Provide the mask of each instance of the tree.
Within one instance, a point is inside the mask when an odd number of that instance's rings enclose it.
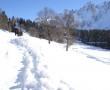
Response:
[[[54,18],[55,16],[55,12],[51,9],[46,7],[38,13],[38,17],[37,17],[36,21],[39,22],[39,27],[43,27],[41,28],[44,29],[46,34],[45,34],[47,39],[48,39],[50,45],[50,41],[52,40],[51,33],[52,27],[51,22]]]
[[[74,17],[74,11],[72,10],[68,11],[70,10],[65,10],[63,16],[64,25],[65,31],[65,37],[67,41],[66,50],[67,52],[68,50],[69,44],[72,37],[70,31],[74,29],[75,28]]]
[[[4,12],[1,8],[0,11],[0,28],[7,29],[8,28],[7,24],[8,22],[8,18],[5,12],[5,10]]]
[[[41,22],[47,22],[55,17],[55,13],[54,10],[51,9],[47,7],[44,8],[44,9],[39,12],[38,11],[38,16],[36,20],[40,21]]]

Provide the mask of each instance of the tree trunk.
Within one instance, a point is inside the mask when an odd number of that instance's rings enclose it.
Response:
[[[49,27],[48,30],[48,39],[49,45],[51,40],[50,32]]]
[[[68,51],[69,43],[69,38],[67,36],[67,40],[66,51]]]

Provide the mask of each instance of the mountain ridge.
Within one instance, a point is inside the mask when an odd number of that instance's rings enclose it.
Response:
[[[110,17],[109,19],[110,15],[110,1],[106,1],[100,4],[95,5],[92,1],[91,2],[87,2],[85,5],[75,12],[75,16],[78,26],[79,24],[78,28],[81,29],[103,29],[107,30],[110,29]]]

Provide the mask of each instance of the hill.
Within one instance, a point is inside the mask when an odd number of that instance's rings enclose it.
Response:
[[[95,5],[92,1],[89,2],[85,4],[85,5],[75,12],[77,23],[78,21],[79,27],[79,28],[84,29],[103,29],[107,30],[110,29],[110,17],[109,19],[110,15],[110,1],[106,1],[100,4]]]
[[[23,35],[25,36],[18,37],[13,34],[14,33],[8,33],[10,32],[0,30],[0,53],[1,51],[0,58],[0,90],[110,90],[109,83],[110,85],[110,51],[90,46],[77,42],[73,45],[70,47],[68,52],[65,51],[65,44],[61,44],[53,42],[49,45],[47,40],[40,39],[32,37],[26,34]]]

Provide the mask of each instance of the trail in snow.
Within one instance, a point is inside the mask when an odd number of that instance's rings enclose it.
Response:
[[[41,48],[40,51],[38,50],[40,53],[41,54],[37,55],[39,53],[36,53],[34,49],[31,47],[30,47],[28,42],[30,41],[26,41],[29,39],[20,38],[16,38],[16,39],[11,40],[11,43],[15,45],[21,52],[22,50],[23,57],[22,61],[23,67],[18,71],[20,71],[18,75],[15,83],[17,84],[9,89],[14,90],[12,89],[16,90],[16,89],[20,90],[18,89],[23,90],[74,90],[71,86],[64,81],[62,80],[58,80],[58,82],[56,82],[59,85],[55,87],[53,86],[55,83],[55,82],[53,83],[52,84],[53,80],[52,82],[51,78],[48,77],[48,75],[45,70],[40,69],[43,68],[47,68],[47,66],[46,65],[42,65],[42,62],[40,61],[43,61],[43,57],[42,57],[44,53],[43,52]],[[40,60],[41,58],[42,60]]]
[[[15,39],[10,42],[14,44],[18,46],[16,47],[23,51],[23,59],[22,63],[24,67],[20,69],[20,74],[19,72],[18,77],[16,81],[17,85],[15,86],[13,86],[9,89],[14,89],[21,88],[21,90],[31,90],[29,89],[34,90],[41,90],[41,82],[40,80],[42,77],[41,73],[38,72],[37,67],[38,65],[36,64],[39,64],[37,56],[36,55],[38,54],[34,53],[34,52],[28,45],[27,41],[21,38],[17,39]]]

